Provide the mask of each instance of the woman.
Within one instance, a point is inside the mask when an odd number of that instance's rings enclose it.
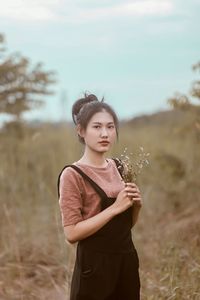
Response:
[[[116,115],[112,108],[103,101],[99,101],[95,95],[85,95],[85,97],[80,99],[75,102],[72,108],[72,115],[77,128],[79,139],[84,145],[84,153],[80,160],[64,168],[60,174],[58,180],[59,201],[65,235],[68,242],[73,243],[78,242],[75,265],[72,278],[70,300],[140,300],[139,262],[137,253],[132,241],[131,234],[131,229],[137,220],[142,203],[141,195],[137,186],[133,183],[124,183],[117,167],[117,161],[104,157],[115,141],[118,134],[118,120]]]

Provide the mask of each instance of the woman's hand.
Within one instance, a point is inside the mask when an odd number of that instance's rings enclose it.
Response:
[[[139,207],[143,206],[142,205],[142,201],[139,189],[135,183],[127,183],[126,182],[125,187],[118,195],[116,200],[112,205],[115,210],[115,214],[119,214],[126,210],[133,205]]]
[[[126,188],[124,189],[129,188],[133,189],[132,190],[132,192],[128,192],[128,196],[132,198],[132,202],[134,206],[141,207],[142,207],[142,199],[140,191],[138,187],[135,183],[126,183]]]

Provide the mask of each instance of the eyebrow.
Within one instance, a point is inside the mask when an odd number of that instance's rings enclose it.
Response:
[[[98,122],[94,122],[91,124],[96,124],[100,125],[104,123]],[[106,124],[114,124],[114,122],[109,122]]]

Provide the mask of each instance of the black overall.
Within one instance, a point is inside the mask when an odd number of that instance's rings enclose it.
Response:
[[[78,242],[75,265],[72,280],[71,287],[70,300],[140,300],[140,294],[139,261],[136,250],[133,244],[131,235],[132,219],[132,207],[124,212],[112,218],[110,221],[94,234]],[[103,210],[112,204],[117,199],[108,197],[104,191],[89,177],[75,165],[65,166],[67,167],[71,167],[77,171],[81,176],[89,182],[101,198],[101,210]],[[60,175],[58,181],[58,191],[59,189],[59,183]]]

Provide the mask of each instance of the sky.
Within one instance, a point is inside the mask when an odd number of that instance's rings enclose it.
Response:
[[[106,102],[114,108],[121,119],[126,119],[143,114],[148,114],[170,108],[166,100],[176,92],[188,93],[192,82],[199,77],[192,69],[192,65],[200,61],[200,41],[199,37],[200,19],[200,0],[135,0],[36,0],[0,0],[0,32],[4,34],[9,52],[19,52],[31,60],[32,65],[42,61],[44,70],[52,70],[56,71],[57,84],[51,87],[55,92],[54,96],[45,98],[45,105],[41,108],[24,114],[24,118],[28,120],[43,120],[52,121],[71,120],[71,107],[75,100],[83,96],[85,91],[96,94],[100,99],[104,96]]]

